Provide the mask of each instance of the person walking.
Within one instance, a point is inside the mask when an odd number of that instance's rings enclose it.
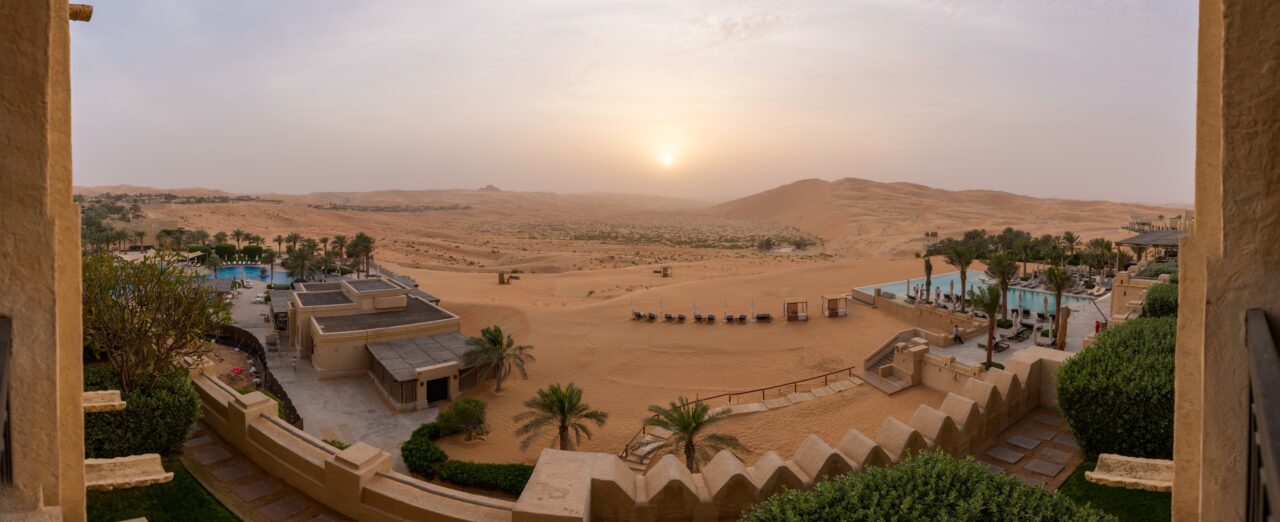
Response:
[[[961,335],[960,330],[957,325],[953,325],[953,341],[957,344],[962,344],[964,341]]]

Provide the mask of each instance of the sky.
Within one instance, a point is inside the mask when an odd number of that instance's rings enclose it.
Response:
[[[657,0],[192,2],[134,0],[96,4],[92,23],[72,25],[73,147],[77,186],[129,184],[163,188],[206,187],[244,193],[469,188],[492,184],[505,190],[640,193],[718,201],[738,197],[806,178],[908,181],[946,189],[993,189],[1038,196],[1189,204],[1193,198],[1196,11],[1195,0],[853,0],[841,1]]]

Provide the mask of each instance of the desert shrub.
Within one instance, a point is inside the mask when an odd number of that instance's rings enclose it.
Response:
[[[1135,319],[1102,331],[1090,348],[1066,360],[1057,377],[1057,393],[1059,404],[1084,452],[1092,458],[1101,453],[1114,453],[1128,456],[1166,459],[1172,456],[1174,410],[1174,352],[1176,340],[1176,317]]]
[[[432,430],[427,428],[436,424],[434,423],[426,423],[415,430],[409,439],[401,447],[402,458],[407,468],[413,473],[428,478],[434,478],[439,466],[447,460],[447,455],[444,451],[434,444],[429,436]]]
[[[1178,263],[1173,261],[1169,261],[1167,262],[1154,263],[1147,267],[1143,274],[1144,277],[1152,278],[1156,278],[1161,275],[1167,274],[1176,275],[1178,272]]]
[[[1041,520],[1112,521],[1116,518],[1090,507],[1077,504],[1067,498],[1036,487],[1027,486],[1009,475],[993,475],[971,460],[957,460],[935,451],[908,458],[892,468],[874,467],[821,482],[809,491],[786,491],[756,505],[742,519],[749,521],[844,521],[933,520],[1034,521]]]
[[[1149,288],[1144,299],[1143,308],[1143,315],[1149,317],[1155,317],[1176,316],[1178,309],[1178,285],[1169,283],[1160,283]]]
[[[437,418],[436,422],[445,434],[456,433],[463,433],[465,440],[472,440],[476,438],[482,438],[489,432],[485,417],[486,404],[482,400],[467,397],[454,401],[450,408],[440,413]]]
[[[85,453],[88,458],[112,458],[147,453],[158,453],[165,456],[178,453],[199,415],[199,399],[188,375],[184,371],[176,370],[160,377],[153,387],[121,391],[121,396],[127,405],[125,410],[85,414]],[[121,390],[119,376],[109,367],[93,367],[84,369],[84,387],[85,391]]]
[[[506,464],[478,463],[463,461],[450,460],[438,469],[439,477],[443,480],[460,486],[471,487],[500,491],[514,495],[520,495],[533,472],[534,467],[526,464]]]
[[[246,245],[240,252],[249,259],[259,259],[264,251],[264,247],[257,245]]]
[[[222,243],[223,244],[218,244],[213,247],[214,252],[219,258],[230,260],[238,252],[234,244]]]

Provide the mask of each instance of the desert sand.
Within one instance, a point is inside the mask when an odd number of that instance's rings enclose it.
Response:
[[[491,380],[468,393],[488,401],[491,433],[484,441],[442,440],[441,445],[454,458],[499,462],[534,462],[541,445],[522,453],[513,431],[521,403],[546,384],[573,382],[584,389],[587,403],[610,414],[609,421],[581,449],[617,453],[639,428],[650,404],[665,404],[679,396],[702,397],[772,385],[861,364],[862,358],[908,324],[861,305],[850,305],[850,317],[832,320],[819,315],[819,295],[848,292],[853,287],[923,276],[916,254],[924,247],[924,232],[937,231],[944,238],[976,227],[996,231],[1008,225],[1038,233],[1076,232],[1086,238],[1127,236],[1119,227],[1132,215],[1174,215],[1180,209],[1129,204],[1038,199],[991,191],[945,191],[916,185],[848,179],[838,181],[804,180],[742,199],[719,204],[662,197],[595,194],[571,195],[458,190],[260,195],[266,201],[205,204],[147,204],[145,219],[119,225],[135,231],[182,227],[212,232],[243,229],[270,239],[293,232],[316,238],[365,231],[377,238],[376,262],[415,278],[425,290],[442,298],[444,307],[463,317],[463,333],[474,335],[487,325],[500,325],[520,343],[536,346],[528,380],[510,379],[501,393],[494,393]],[[852,427],[872,436],[887,414],[907,421],[920,403],[938,405],[942,394],[920,386],[890,397],[865,384],[847,392],[783,409],[731,417],[718,429],[737,436],[751,449],[745,460],[771,449],[788,456],[809,432],[834,442]],[[807,297],[811,306],[809,322],[732,325],[669,324],[631,321],[631,310],[691,314],[695,299],[700,313],[750,313],[753,299],[756,311],[780,315],[783,297]],[[751,247],[765,238],[811,237],[822,244],[797,252],[761,252]],[[494,272],[515,269],[525,272],[513,285],[499,286]],[[662,278],[652,271],[660,265],[674,266],[674,277]],[[396,205],[431,206],[440,210],[390,211]],[[110,187],[80,191],[146,192],[150,189]],[[952,270],[938,261],[938,273]]]

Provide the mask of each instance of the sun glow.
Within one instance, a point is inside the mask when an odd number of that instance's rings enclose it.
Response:
[[[674,166],[678,158],[675,153],[666,151],[662,152],[659,152],[657,156],[657,161],[662,168],[670,168]]]

